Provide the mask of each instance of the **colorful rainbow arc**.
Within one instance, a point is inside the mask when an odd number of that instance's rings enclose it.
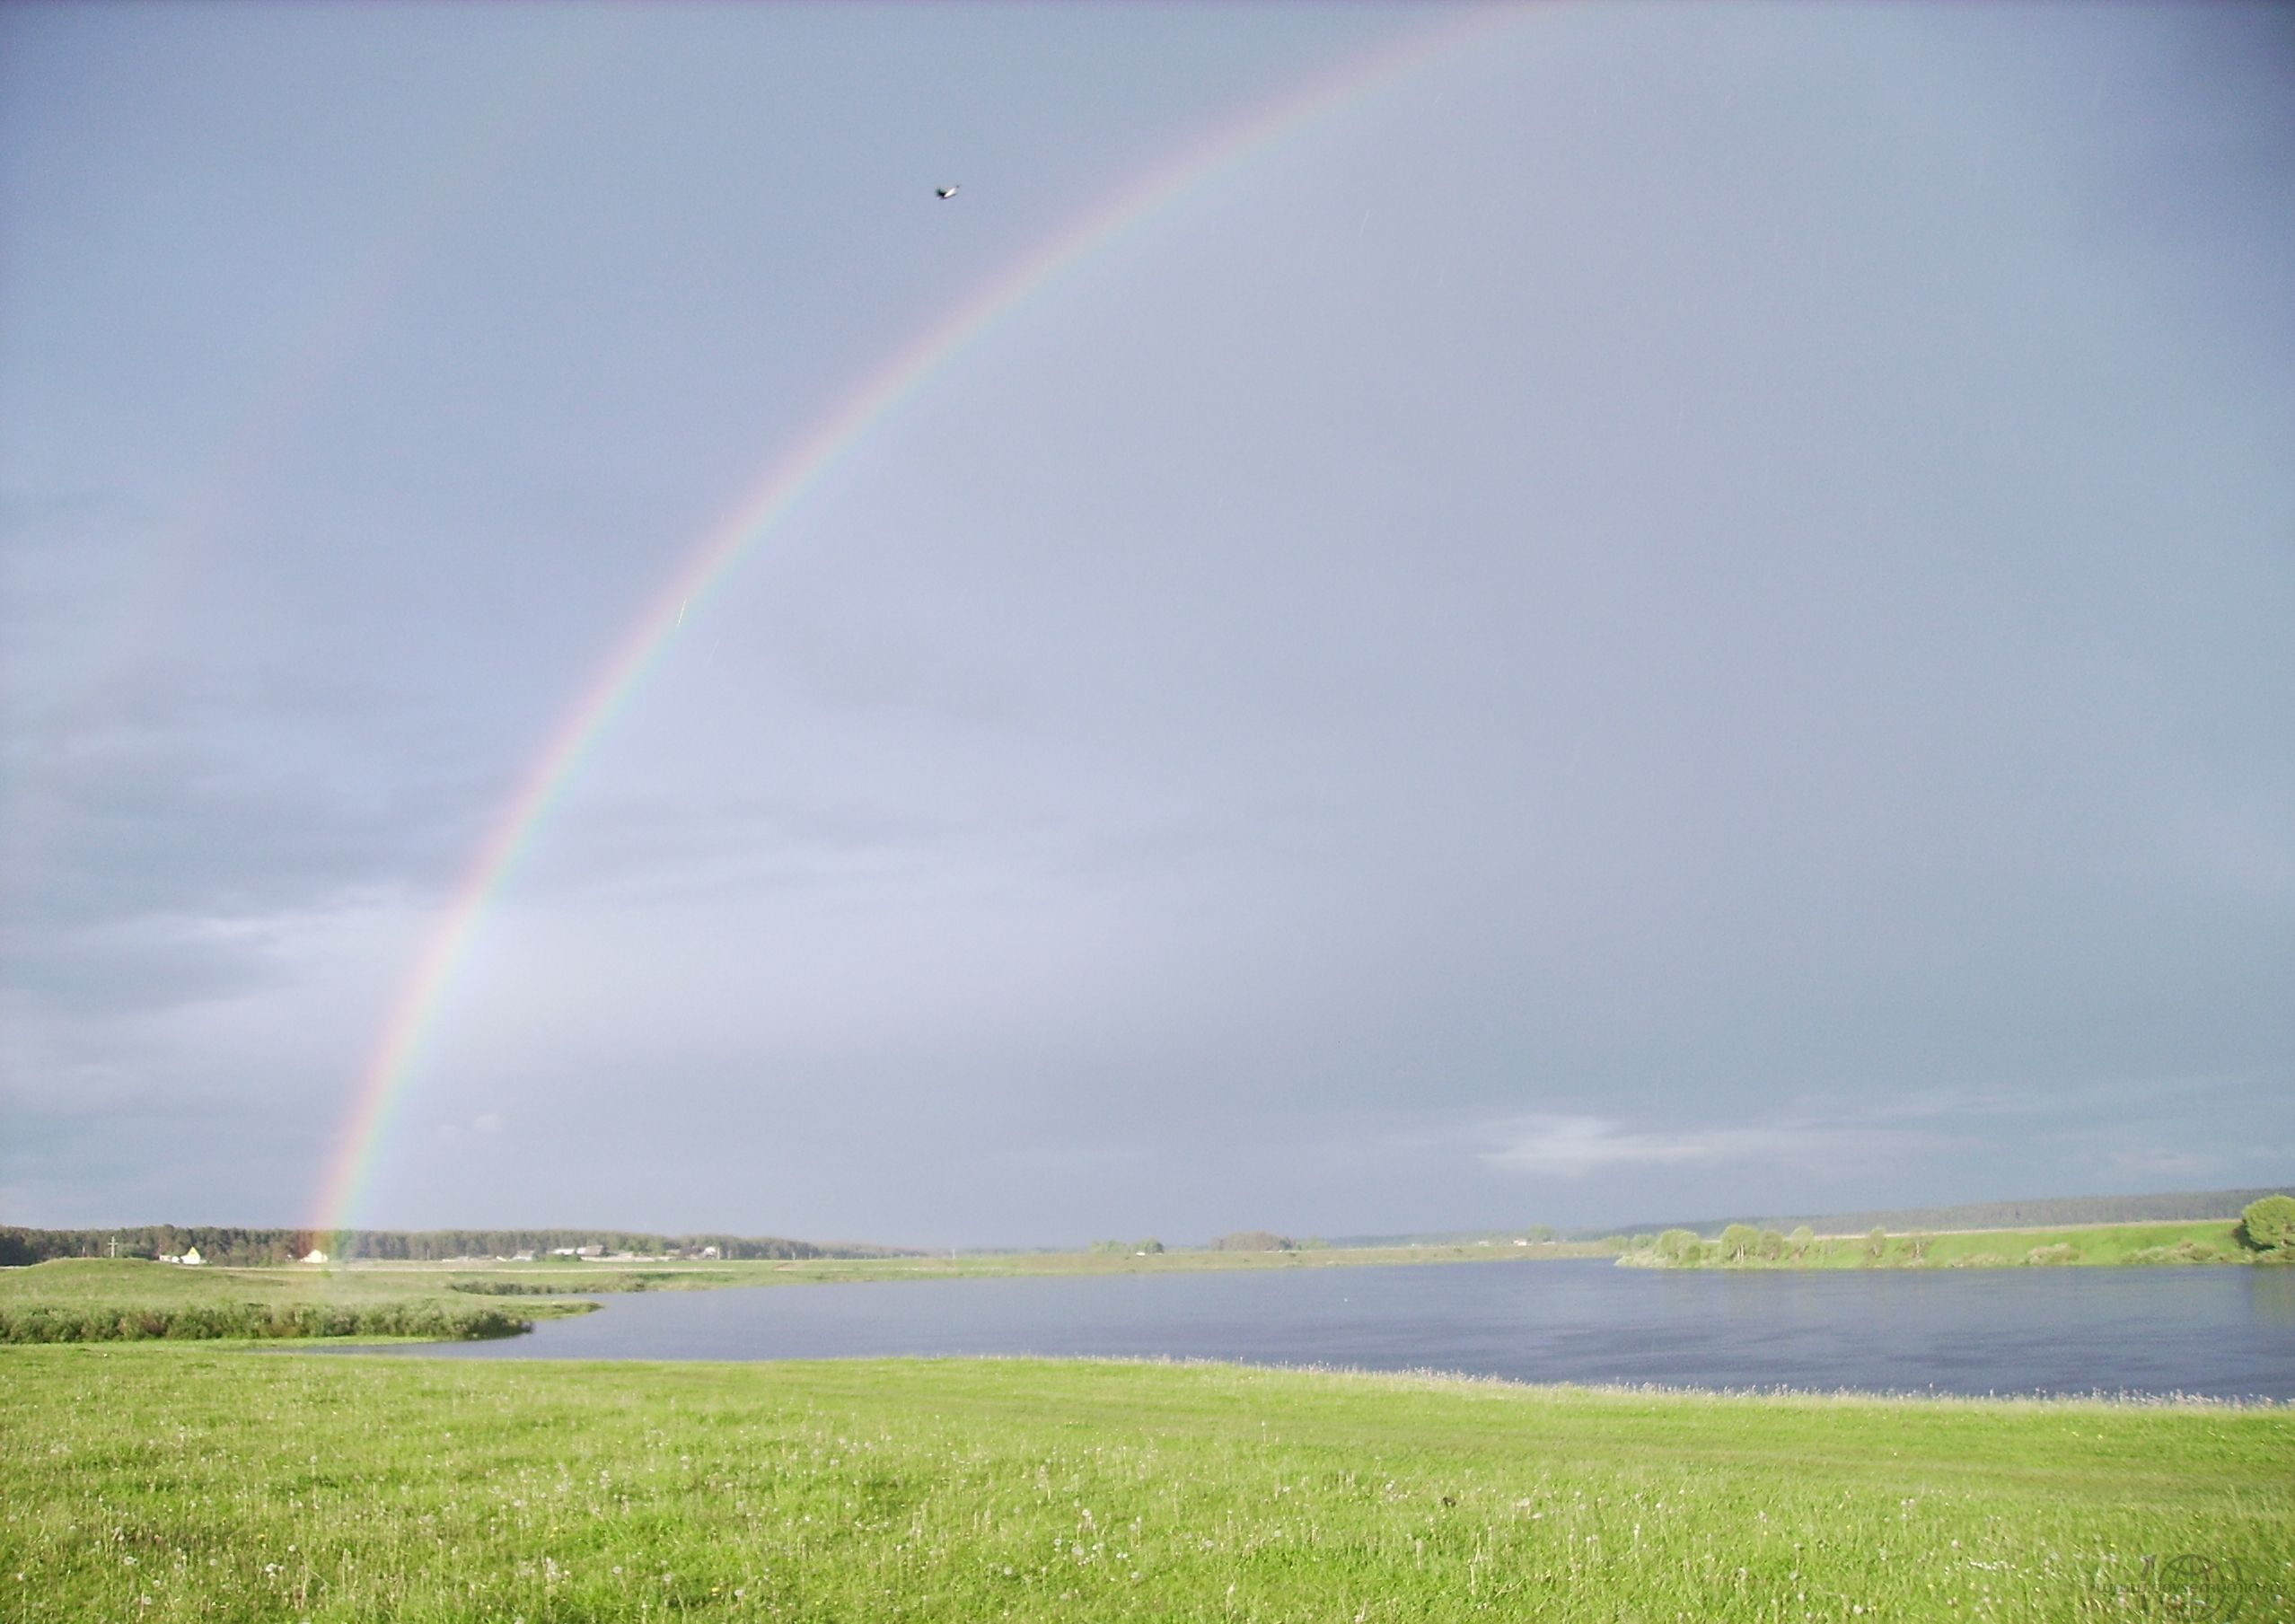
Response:
[[[1477,6],[1403,42],[1373,53],[1217,132],[1061,233],[983,289],[863,381],[697,543],[611,652],[559,723],[466,867],[397,996],[327,1165],[312,1227],[329,1232],[351,1225],[405,1090],[482,919],[545,818],[664,651],[688,610],[703,604],[803,496],[834,470],[846,453],[937,373],[1027,298],[1190,191],[1414,71],[1515,21],[1520,12]]]

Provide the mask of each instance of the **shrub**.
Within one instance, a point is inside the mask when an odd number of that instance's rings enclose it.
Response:
[[[1210,1242],[1210,1250],[1225,1251],[1266,1251],[1295,1250],[1295,1244],[1290,1239],[1265,1231],[1232,1232]]]
[[[1682,1228],[1672,1228],[1663,1232],[1657,1237],[1656,1249],[1659,1255],[1672,1261],[1680,1262],[1694,1261],[1701,1250],[1700,1239],[1693,1232]]]
[[[2060,1242],[2035,1248],[2028,1251],[2024,1260],[2028,1265],[2062,1265],[2074,1262],[2077,1256],[2076,1249],[2069,1243]]]
[[[2295,1250],[2295,1197],[2274,1195],[2260,1198],[2245,1207],[2237,1233],[2243,1245],[2256,1251]]]

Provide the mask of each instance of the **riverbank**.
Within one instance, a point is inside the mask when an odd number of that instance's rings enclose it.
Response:
[[[1010,1361],[703,1365],[471,1364],[268,1356],[152,1346],[0,1349],[0,1573],[10,1619],[348,1620],[895,1619],[1663,1619],[2108,1617],[2159,1607],[2169,1561],[2196,1555],[2281,1597],[2295,1594],[2295,1413],[2282,1408],[1702,1396],[1200,1366]]]
[[[2023,1229],[1821,1236],[1799,1229],[1790,1234],[1735,1228],[1718,1238],[1702,1238],[1682,1230],[1637,1237],[1617,1260],[1622,1267],[1821,1269],[2058,1267],[2156,1267],[2282,1264],[2291,1260],[2277,1253],[2262,1252],[2242,1244],[2236,1219]]]

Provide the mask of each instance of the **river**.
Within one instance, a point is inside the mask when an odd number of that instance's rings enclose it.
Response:
[[[542,1322],[528,1337],[392,1350],[435,1357],[717,1360],[1005,1355],[1212,1359],[1269,1365],[1437,1370],[1525,1381],[1991,1394],[2141,1393],[2295,1400],[2295,1270],[2241,1268],[1823,1271],[1664,1271],[1573,1260],[811,1285],[607,1295],[598,1313]]]

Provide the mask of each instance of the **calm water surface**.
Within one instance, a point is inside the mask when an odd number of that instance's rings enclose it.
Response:
[[[1998,1393],[2115,1391],[2295,1399],[2295,1270],[2065,1268],[1983,1271],[1694,1272],[1626,1269],[1591,1260],[820,1285],[608,1295],[600,1312],[543,1323],[524,1338],[399,1350],[432,1357],[744,1360],[903,1356],[1034,1355],[1165,1357],[1458,1372],[1527,1381]]]

